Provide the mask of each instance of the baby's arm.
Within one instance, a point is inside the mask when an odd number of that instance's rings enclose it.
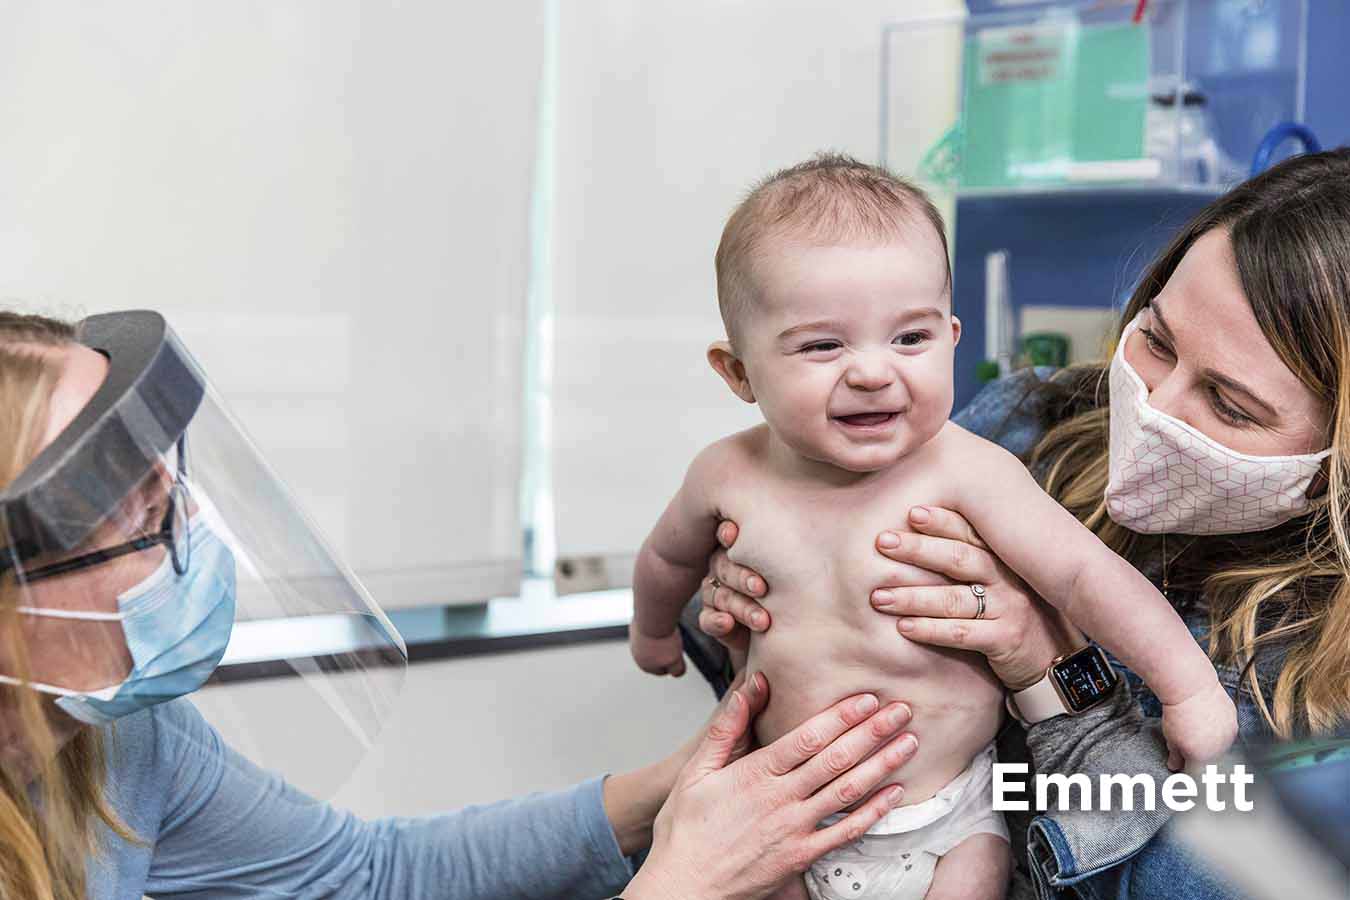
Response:
[[[1042,490],[1017,458],[988,442],[972,441],[959,471],[973,473],[956,489],[958,507],[994,552],[1042,596],[1143,678],[1165,707],[1164,730],[1173,753],[1192,761],[1211,759],[1226,750],[1236,733],[1236,712],[1219,683],[1213,665],[1168,602],[1142,574],[1099,541],[1086,527]]]
[[[682,675],[684,670],[681,640],[677,628],[680,612],[699,587],[716,544],[717,513],[711,497],[713,483],[724,470],[733,451],[724,441],[703,450],[691,464],[682,485],[641,547],[636,562],[633,582],[634,614],[630,632],[630,646],[635,660],[642,669],[653,674]]]

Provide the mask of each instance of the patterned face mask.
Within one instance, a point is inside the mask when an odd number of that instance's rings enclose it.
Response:
[[[1296,456],[1252,456],[1229,449],[1193,427],[1148,405],[1148,388],[1124,358],[1126,339],[1138,328],[1138,316],[1126,327],[1110,366],[1109,482],[1105,493],[1108,515],[1117,523],[1135,532],[1202,535],[1262,531],[1304,513],[1308,506],[1307,488],[1332,450]]]

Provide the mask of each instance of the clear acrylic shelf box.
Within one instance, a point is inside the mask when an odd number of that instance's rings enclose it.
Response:
[[[1255,150],[1269,130],[1281,122],[1303,120],[1306,74],[1307,0],[1153,0],[1136,22],[1137,3],[1106,0],[1020,4],[997,0],[993,11],[917,16],[882,25],[879,160],[942,194],[989,195],[1080,190],[1218,192],[1247,176]]]

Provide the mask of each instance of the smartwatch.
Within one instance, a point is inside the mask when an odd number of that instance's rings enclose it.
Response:
[[[1008,693],[1008,706],[1009,712],[1024,725],[1030,725],[1060,715],[1078,715],[1102,703],[1109,697],[1119,680],[1119,676],[1111,666],[1104,652],[1094,644],[1058,657],[1049,665],[1043,678],[1026,689]]]

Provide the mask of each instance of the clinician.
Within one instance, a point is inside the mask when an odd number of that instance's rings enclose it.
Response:
[[[311,614],[361,622],[374,637],[360,654],[305,667],[303,681],[319,683],[341,728],[359,730],[383,702],[380,672],[407,661],[402,642],[379,610],[288,501],[288,495],[224,411],[201,371],[158,314],[135,312],[94,316],[76,325],[0,312],[0,861],[0,897],[28,900],[125,900],[142,897],[601,898],[622,892],[628,900],[757,898],[822,854],[861,834],[900,800],[898,788],[877,794],[832,828],[816,830],[819,820],[869,795],[883,775],[914,753],[904,704],[878,709],[874,696],[848,697],[771,746],[747,754],[749,722],[767,700],[769,687],[760,676],[728,695],[704,733],[675,755],[645,769],[591,781],[570,790],[433,817],[366,822],[303,794],[231,749],[183,696],[201,686],[216,667],[237,622]],[[651,853],[636,878],[626,857],[650,845]]]

